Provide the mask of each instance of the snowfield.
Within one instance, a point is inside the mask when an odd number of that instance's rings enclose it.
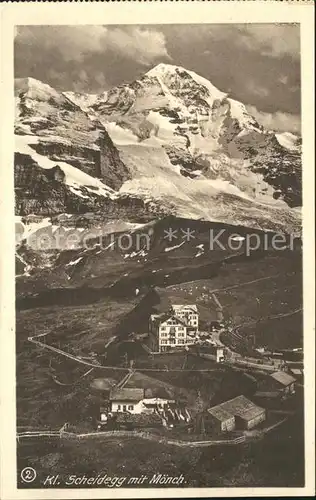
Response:
[[[51,226],[50,218],[43,218],[41,221],[37,222],[31,222],[28,224],[24,224],[21,219],[23,218],[20,216],[15,216],[16,232],[17,235],[19,235],[21,240],[23,239],[27,239],[33,234],[39,230]]]

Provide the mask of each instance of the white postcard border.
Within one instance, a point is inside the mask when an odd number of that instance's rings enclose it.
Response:
[[[314,49],[313,4],[302,1],[293,2],[240,1],[196,2],[165,2],[145,3],[129,2],[111,3],[7,4],[1,6],[1,84],[1,177],[1,258],[0,263],[1,291],[1,434],[1,497],[5,500],[25,499],[100,498],[159,498],[271,496],[313,496],[315,492],[315,390],[315,325],[314,290],[315,286],[314,237],[314,93]],[[29,25],[120,24],[253,23],[273,23],[300,23],[301,27],[303,178],[304,297],[305,413],[305,461],[306,483],[304,488],[198,488],[120,489],[17,489],[16,482],[15,333],[15,310],[14,255],[15,251],[14,218],[13,154],[14,150],[13,43],[15,25]]]

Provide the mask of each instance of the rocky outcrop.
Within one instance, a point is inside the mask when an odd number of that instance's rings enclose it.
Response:
[[[71,192],[65,182],[65,174],[58,165],[50,169],[41,169],[30,156],[16,152],[14,177],[15,185],[15,215],[37,214],[43,217],[64,213],[77,214],[84,214],[92,211],[96,216],[96,220],[103,220],[120,219],[140,222],[149,220],[156,216],[162,216],[165,212],[163,207],[153,201],[146,201],[135,196],[119,195],[113,198],[94,195],[90,192],[86,192],[86,198],[82,198]]]
[[[37,153],[55,162],[64,162],[77,168],[91,176],[100,178],[105,184],[114,189],[119,189],[123,182],[129,178],[129,172],[121,160],[118,152],[106,130],[99,120],[90,118],[87,113],[64,95],[47,85],[33,79],[29,78],[16,80],[16,122],[15,132],[19,135],[32,136],[30,147]]]
[[[47,157],[56,163],[61,162],[65,162],[76,167],[93,176],[99,176],[100,172],[100,151],[95,148],[89,148],[85,146],[72,143],[68,144],[63,142],[53,141],[45,141],[44,139],[36,144],[32,144],[31,147],[39,154]]]
[[[67,189],[63,182],[64,174],[59,168],[45,170],[40,168],[31,158],[24,154],[16,153],[15,158],[14,178],[15,184],[15,212],[19,215],[26,215],[31,213],[42,214],[56,213],[65,211],[67,195]]]
[[[114,147],[113,143],[105,129],[101,131],[100,136],[98,141],[100,149],[99,162],[99,175],[102,180],[108,185],[114,189],[118,190],[126,180],[127,180],[131,177],[129,172],[127,168],[121,160],[119,156],[118,150]]]

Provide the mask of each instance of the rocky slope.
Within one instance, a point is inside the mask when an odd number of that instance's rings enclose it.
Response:
[[[105,125],[124,162],[132,172],[132,179],[122,186],[121,191],[159,199],[166,205],[170,205],[170,191],[179,215],[225,221],[234,222],[223,205],[219,207],[219,200],[226,196],[229,205],[232,201],[232,194],[237,197],[232,206],[236,223],[250,223],[262,228],[276,228],[277,220],[285,225],[297,216],[287,208],[301,206],[301,184],[300,139],[292,134],[276,134],[263,128],[248,112],[243,104],[230,98],[201,76],[183,68],[166,64],[159,64],[138,80],[112,89],[91,100],[88,109],[89,115],[96,117]],[[69,94],[69,98],[80,105],[78,96]]]
[[[20,277],[17,282],[17,293],[19,297],[32,297],[36,302],[39,291],[52,300],[63,300],[60,291],[65,289],[65,294],[72,300],[77,296],[84,301],[103,295],[137,295],[137,290],[143,292],[152,286],[168,286],[173,284],[215,276],[220,269],[225,273],[226,266],[238,261],[251,262],[265,258],[272,253],[276,259],[287,257],[292,258],[300,254],[301,242],[299,238],[292,240],[290,235],[282,242],[282,250],[275,249],[272,244],[275,233],[262,231],[244,227],[168,216],[139,226],[129,227],[114,226],[107,234],[96,234],[92,231],[86,233],[87,240],[84,248],[69,246],[57,254],[52,249],[43,253],[41,266],[37,267],[35,257],[37,253],[25,245],[20,245],[19,254],[29,267],[24,271],[24,278]]]
[[[15,181],[17,196],[18,212],[34,210],[28,204],[40,205],[48,199],[40,196],[40,189],[46,182],[49,191],[49,183],[53,181],[52,206],[52,212],[59,211],[61,202],[67,207],[68,202],[64,197],[75,195],[77,203],[82,202],[77,198],[86,199],[89,195],[93,201],[94,195],[110,196],[114,189],[118,189],[129,176],[128,170],[120,159],[119,154],[102,124],[98,120],[93,120],[78,106],[49,86],[31,78],[15,80],[16,112],[15,132],[16,136]],[[26,196],[20,194],[26,189]]]

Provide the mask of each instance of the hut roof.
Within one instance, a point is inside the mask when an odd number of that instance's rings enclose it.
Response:
[[[222,421],[224,421],[234,416],[241,418],[248,421],[263,413],[264,409],[258,406],[241,394],[240,396],[234,398],[209,409],[208,410],[209,413],[217,418]]]
[[[287,373],[283,371],[279,371],[272,373],[270,376],[276,381],[280,384],[285,387],[291,384],[297,380],[294,377]]]
[[[110,396],[110,400],[113,401],[126,401],[137,402],[141,401],[144,397],[144,389],[138,388],[121,388],[123,389],[119,389],[111,391]]]

